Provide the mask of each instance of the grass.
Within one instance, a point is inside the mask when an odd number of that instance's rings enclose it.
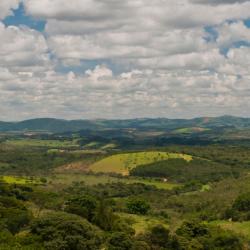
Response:
[[[1,176],[0,178],[5,182],[9,184],[18,184],[22,185],[27,184],[41,184],[41,182],[38,178],[28,177],[23,177],[7,176]]]
[[[210,190],[211,188],[212,187],[208,184],[204,185],[203,185],[201,189],[201,192],[205,192]]]
[[[76,141],[68,141],[52,140],[48,140],[30,139],[17,139],[15,140],[9,140],[6,142],[8,145],[19,146],[24,146],[37,147],[41,147],[58,148],[70,148],[77,147],[79,146]]]
[[[135,232],[137,235],[141,233],[143,233],[154,226],[161,224],[162,225],[166,227],[168,227],[167,221],[166,223],[163,218],[154,217],[150,216],[145,216],[132,214],[122,213],[118,213],[119,216],[123,218],[129,220],[127,221],[131,222],[132,226],[135,231]]]
[[[117,147],[117,145],[112,143],[108,144],[107,144],[101,147],[101,149],[107,150],[108,149],[113,149]]]
[[[96,149],[86,149],[82,150],[78,149],[80,150],[68,150],[67,152],[68,154],[77,155],[81,155],[88,154],[86,155],[93,154],[100,154],[105,153],[105,151]],[[50,149],[46,152],[53,154],[54,153],[59,153],[63,150],[57,149]]]
[[[130,182],[137,183],[142,183],[146,185],[152,185],[159,189],[161,189],[170,190],[179,186],[181,185],[177,184],[171,183],[161,181],[157,181],[152,179],[143,179],[137,178],[133,178],[129,180],[128,183]]]
[[[183,128],[175,130],[174,133],[179,134],[189,134],[197,132],[202,132],[211,130],[207,128],[195,127],[192,127],[188,128]]]
[[[57,174],[55,175],[47,178],[49,183],[53,185],[62,186],[68,186],[72,184],[74,182],[83,182],[87,185],[93,185],[111,183],[116,182],[120,182],[128,184],[137,183],[142,183],[146,185],[152,185],[159,189],[171,190],[179,185],[172,183],[167,183],[151,179],[133,178],[122,178],[114,177],[103,175],[98,176],[94,175],[69,174]]]
[[[98,148],[100,144],[99,142],[91,142],[89,143],[85,145],[84,144],[84,148],[90,149],[93,148]]]
[[[219,226],[224,229],[227,230],[229,230],[241,235],[248,238],[250,241],[250,221],[240,222],[221,221],[215,221],[217,222],[212,222],[212,224]]]
[[[192,156],[183,154],[163,152],[153,151],[151,152],[146,152],[130,153],[118,154],[110,156],[99,161],[95,163],[90,166],[90,170],[94,172],[112,173],[116,173],[124,175],[129,175],[129,171],[137,166],[142,165],[148,164],[152,163],[169,159],[178,158],[182,158],[186,160],[186,161],[190,161],[192,160]]]

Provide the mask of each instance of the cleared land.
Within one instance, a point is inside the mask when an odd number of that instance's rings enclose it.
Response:
[[[90,166],[90,170],[94,172],[112,173],[116,173],[124,175],[129,175],[129,171],[134,168],[140,165],[143,165],[161,161],[171,159],[175,159],[179,158],[183,159],[187,161],[191,161],[192,160],[192,156],[183,154],[163,152],[151,151],[153,152],[147,152],[129,153],[112,155],[112,156],[105,158],[95,163]]]

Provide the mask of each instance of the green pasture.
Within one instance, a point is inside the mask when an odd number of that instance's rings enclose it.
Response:
[[[55,175],[47,178],[49,183],[53,185],[60,186],[68,186],[75,182],[83,182],[87,185],[94,185],[101,184],[114,183],[120,182],[128,184],[137,183],[141,183],[146,185],[150,185],[154,186],[159,189],[171,190],[172,189],[179,186],[178,184],[170,183],[161,181],[161,180],[148,179],[136,178],[121,178],[104,175],[94,175],[72,174],[57,174]]]
[[[8,140],[6,143],[9,145],[17,146],[34,147],[41,147],[58,148],[69,148],[78,147],[77,141],[71,141],[51,140],[47,140],[29,139],[17,139],[15,140]]]
[[[197,132],[202,132],[211,130],[207,128],[195,127],[190,127],[186,128],[183,128],[175,130],[174,133],[179,134],[189,134]]]
[[[130,153],[118,154],[110,156],[99,161],[95,163],[90,166],[90,170],[94,172],[113,173],[118,173],[124,175],[129,175],[129,171],[137,166],[142,165],[148,164],[152,163],[169,159],[181,158],[187,161],[191,161],[193,156],[177,153],[173,153],[153,151],[151,152],[146,152]]]
[[[165,222],[163,218],[155,217],[151,216],[147,216],[123,213],[118,213],[119,216],[129,221],[132,225],[132,226],[136,233],[137,234],[143,233],[154,226],[159,225],[159,224],[164,226],[167,228],[169,227],[167,223]]]
[[[29,177],[25,177],[9,176],[0,176],[0,180],[1,179],[5,182],[9,184],[18,184],[22,185],[27,184],[41,184],[41,181],[37,178]]]
[[[227,230],[229,230],[241,235],[249,239],[250,241],[250,221],[239,222],[223,221],[215,221],[217,222],[212,222],[212,224],[219,226],[224,229]]]

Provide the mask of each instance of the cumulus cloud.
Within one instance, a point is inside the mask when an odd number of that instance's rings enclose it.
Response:
[[[217,28],[217,33],[218,31],[219,36],[217,40],[218,45],[222,47],[230,47],[233,43],[241,41],[250,42],[250,29],[246,27],[244,23],[242,21],[238,21],[236,22],[228,23],[224,23],[224,24]]]
[[[11,15],[13,14],[12,9],[16,9],[18,7],[20,0],[1,0],[0,3],[0,20],[5,18],[6,16]]]
[[[0,66],[14,68],[18,69],[32,67],[36,66],[37,68],[44,66],[49,63],[47,42],[42,34],[34,30],[32,30],[26,27],[19,27],[13,26],[5,27],[5,25],[0,22],[0,48],[1,46],[0,55]]]
[[[39,116],[74,118],[100,118],[153,117],[165,116],[172,117],[187,117],[205,115],[221,115],[227,113],[237,115],[246,115],[250,107],[249,94],[250,63],[249,50],[250,30],[242,20],[250,18],[250,1],[239,1],[227,0],[223,1],[193,0],[129,0],[125,1],[111,0],[22,0],[27,14],[46,21],[46,27],[44,32],[35,31],[27,27],[7,27],[0,23],[1,46],[0,57],[0,119],[20,119]],[[1,1],[0,5],[8,3],[4,16],[11,14],[11,9],[16,7],[17,1]]]

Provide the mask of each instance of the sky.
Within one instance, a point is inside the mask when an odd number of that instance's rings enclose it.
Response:
[[[202,116],[211,116],[230,115],[250,117],[250,1],[246,0],[81,0],[0,0],[0,120],[13,121],[39,117],[52,117],[70,119],[116,119],[150,117],[187,118]]]

